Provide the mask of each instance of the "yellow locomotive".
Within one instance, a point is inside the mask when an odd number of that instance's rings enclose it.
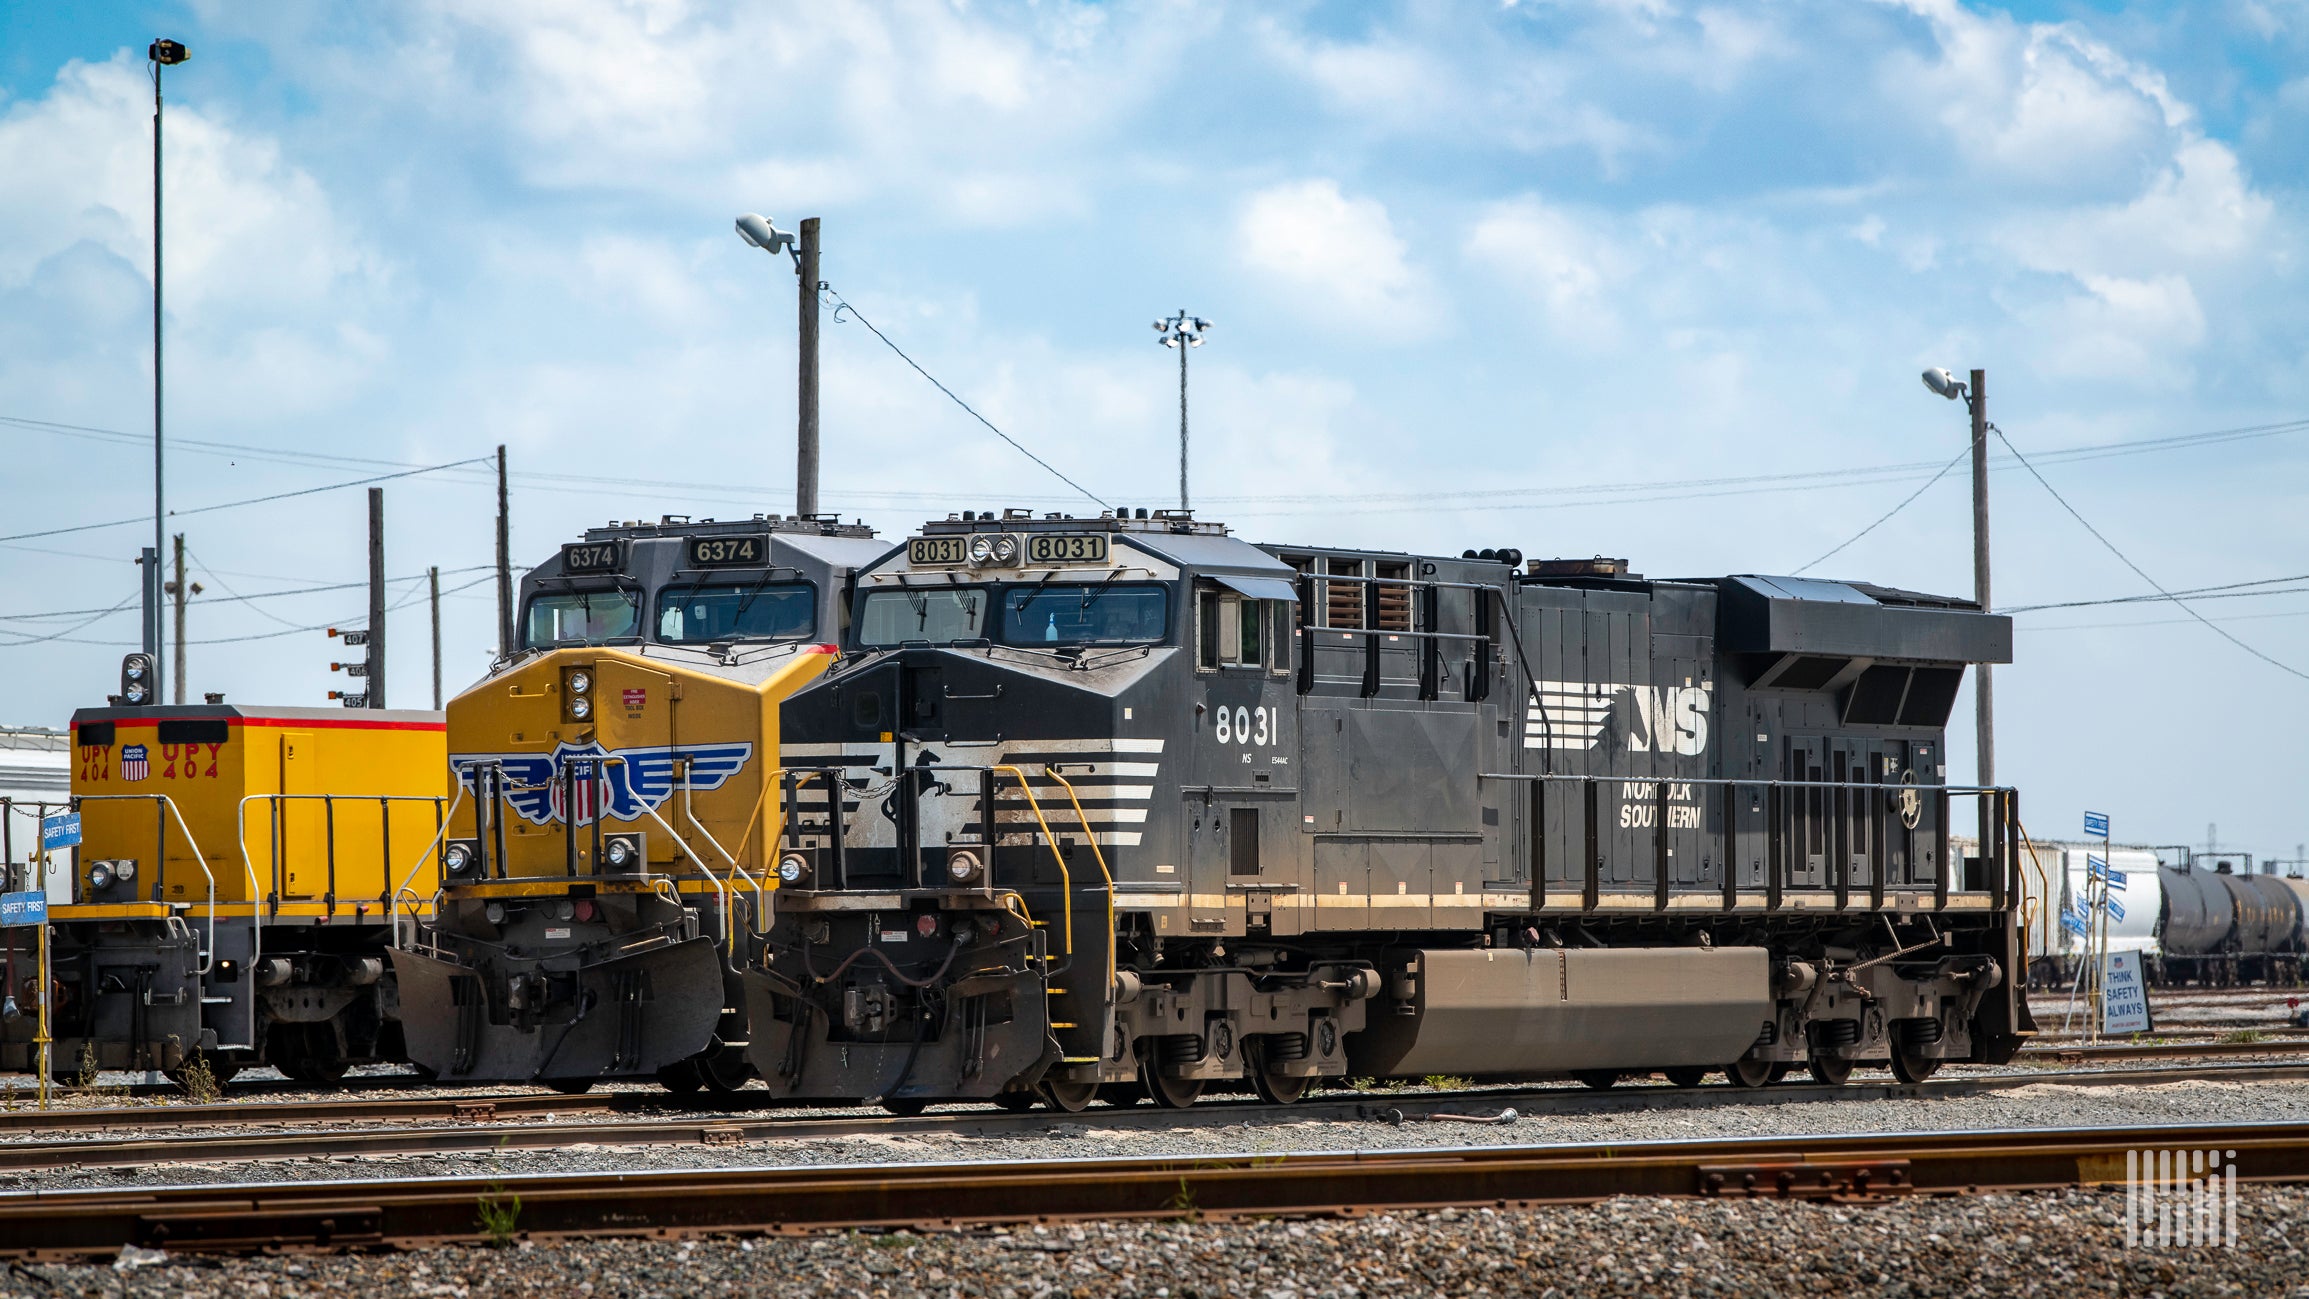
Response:
[[[52,945],[50,996],[51,1069],[69,1075],[88,1067],[177,1071],[197,1053],[221,1082],[249,1064],[271,1064],[292,1079],[334,1083],[350,1065],[402,1058],[398,1011],[387,964],[398,885],[403,915],[429,911],[435,870],[431,848],[447,808],[444,718],[438,712],[252,707],[224,704],[161,706],[142,704],[150,663],[141,653],[124,660],[122,695],[71,718],[71,805],[81,816],[82,839],[66,859],[45,862]],[[9,990],[22,1014],[0,1022],[0,1063],[25,1071],[38,1069],[38,979],[31,962],[18,956]]]
[[[601,1078],[656,1077],[676,1090],[741,1087],[749,1074],[733,950],[769,924],[784,806],[778,787],[778,705],[826,669],[839,637],[849,571],[888,550],[866,529],[821,519],[759,518],[734,522],[667,520],[594,529],[523,580],[520,651],[498,671],[448,703],[450,762],[460,786],[441,853],[445,873],[436,917],[394,955],[408,1016],[409,1058],[447,1080],[533,1080],[576,1091]]]

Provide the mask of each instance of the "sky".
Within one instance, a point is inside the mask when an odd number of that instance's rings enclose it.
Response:
[[[137,638],[135,551],[152,540],[151,39],[191,48],[165,81],[167,499],[192,557],[188,683],[244,703],[323,704],[344,651],[322,629],[364,620],[366,502],[353,481],[385,474],[393,704],[430,703],[424,570],[439,567],[448,692],[480,676],[494,642],[492,454],[508,448],[516,563],[535,563],[601,521],[793,508],[795,276],[733,233],[736,214],[824,218],[824,394],[824,505],[898,536],[953,509],[1092,504],[962,411],[863,327],[861,316],[1010,436],[1107,505],[1175,505],[1178,371],[1148,323],[1181,308],[1215,322],[1190,368],[1193,503],[1254,541],[1624,557],[1652,576],[1793,572],[1970,595],[1969,477],[1966,412],[1918,383],[1923,368],[1983,369],[2000,458],[1991,478],[1995,605],[2018,608],[2298,577],[2309,422],[2309,296],[2302,293],[2309,3],[2117,4],[1534,2],[743,5],[664,0],[408,0],[395,4],[192,3],[0,7],[0,722],[54,725],[116,688],[117,659]],[[2309,601],[2250,588],[2192,602],[2100,604],[2017,613],[2017,663],[1997,672],[1997,766],[2038,838],[2076,838],[2083,809],[2110,812],[2119,838],[2301,856]],[[1969,693],[1950,728],[1951,777],[1973,774]]]

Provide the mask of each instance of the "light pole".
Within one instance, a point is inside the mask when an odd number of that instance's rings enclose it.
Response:
[[[1962,397],[1968,405],[1971,421],[1974,574],[1976,602],[1983,612],[1991,611],[1989,534],[1987,417],[1985,411],[1985,371],[1973,368],[1969,385],[1958,382],[1949,370],[1936,368],[1923,371],[1922,379],[1931,392],[1951,400]],[[1994,786],[1992,678],[1989,664],[1977,664],[1976,697],[1978,783],[1983,786]]]
[[[165,543],[162,353],[162,69],[185,62],[190,53],[181,42],[157,38],[147,49],[154,89],[153,192],[154,494],[154,543],[145,581],[144,646],[157,679],[161,662],[162,616],[160,604],[162,585],[159,575],[159,558]],[[154,680],[152,696],[157,703],[161,697],[160,681]]]
[[[820,218],[805,218],[800,224],[799,235],[778,231],[770,220],[752,213],[737,218],[736,230],[746,242],[769,253],[790,252],[799,281],[797,473],[796,514],[806,518],[818,514],[819,446],[819,300]]]
[[[1203,345],[1205,332],[1213,326],[1210,320],[1190,315],[1182,308],[1175,315],[1152,322],[1162,345],[1177,350],[1180,364],[1180,442],[1179,509],[1189,509],[1188,463],[1188,350]]]

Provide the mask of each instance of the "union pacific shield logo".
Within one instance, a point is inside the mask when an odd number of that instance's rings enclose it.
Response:
[[[121,751],[121,773],[124,780],[131,782],[144,781],[149,775],[148,747],[144,745],[124,745]]]
[[[755,746],[749,742],[714,745],[666,746],[606,750],[597,744],[575,745],[563,742],[552,753],[452,754],[451,763],[465,789],[478,795],[484,772],[493,767],[503,770],[504,802],[530,824],[587,824],[598,818],[623,821],[639,820],[684,788],[698,794],[721,788],[750,761]],[[573,786],[575,807],[569,807]]]

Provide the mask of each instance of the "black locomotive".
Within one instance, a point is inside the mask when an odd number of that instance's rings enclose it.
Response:
[[[945,1097],[1078,1108],[1097,1096],[1183,1106],[1208,1086],[1245,1085],[1287,1102],[1323,1076],[1577,1076],[1595,1085],[1653,1069],[1689,1086],[1716,1069],[1751,1087],[1801,1064],[1829,1083],[1870,1062],[1919,1079],[1946,1060],[2003,1061],[2034,1031],[2017,977],[2015,794],[1947,784],[1942,732],[1966,664],[2010,661],[2010,622],[1964,602],[1851,583],[1761,577],[1647,581],[1614,560],[1524,563],[1514,550],[1438,556],[1246,543],[1180,510],[1075,518],[1015,512],[953,516],[857,571],[843,658],[782,705],[785,825],[774,920],[743,955],[750,1061],[772,1089],[801,1098],[871,1097],[902,1111]],[[1984,827],[1978,856],[1952,857],[1948,835],[1956,817]]]

